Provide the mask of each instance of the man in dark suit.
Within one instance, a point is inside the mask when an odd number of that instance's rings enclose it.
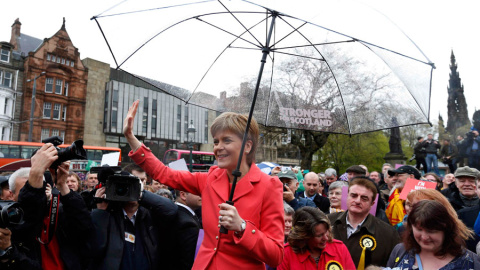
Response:
[[[330,203],[328,198],[322,196],[321,193],[323,189],[323,184],[320,179],[318,175],[314,172],[308,172],[304,177],[304,181],[303,183],[305,190],[304,192],[299,194],[300,197],[305,198],[314,202],[317,208],[318,208],[327,215],[329,212]]]
[[[172,250],[174,254],[172,254],[173,258],[170,261],[174,263],[174,269],[185,270],[189,270],[193,267],[198,236],[201,225],[197,216],[196,216],[194,211],[200,208],[202,204],[202,200],[201,197],[187,192],[176,190],[176,203],[178,207],[177,217],[174,235]]]

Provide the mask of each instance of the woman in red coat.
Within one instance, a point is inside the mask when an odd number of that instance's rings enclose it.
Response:
[[[123,132],[132,150],[129,156],[153,178],[173,188],[185,191],[202,197],[202,218],[205,235],[192,269],[265,269],[265,263],[271,266],[277,266],[283,259],[283,239],[284,229],[283,206],[283,189],[280,181],[261,172],[254,162],[255,153],[258,142],[259,130],[256,121],[252,119],[240,167],[241,176],[237,178],[237,184],[233,198],[234,206],[225,203],[228,199],[233,179],[232,173],[236,168],[247,120],[246,116],[234,113],[224,113],[215,119],[210,129],[214,142],[214,152],[218,165],[211,168],[208,173],[191,173],[187,171],[177,171],[169,168],[156,158],[149,149],[142,144],[133,134],[133,123],[139,102],[137,99],[130,108],[126,117]],[[219,234],[220,225],[228,229],[228,234]]]
[[[288,237],[288,242],[285,248],[285,255],[281,265],[276,269],[281,270],[293,269],[294,270],[339,269],[356,269],[347,247],[340,241],[333,239],[329,220],[325,214],[317,208],[311,207],[304,207],[297,210],[294,216],[292,229]]]

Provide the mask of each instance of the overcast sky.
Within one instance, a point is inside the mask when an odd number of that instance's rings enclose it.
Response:
[[[449,76],[450,57],[452,48],[455,54],[461,79],[464,85],[470,119],[476,107],[480,109],[477,103],[480,98],[480,52],[478,40],[478,28],[480,24],[480,18],[477,14],[478,10],[475,0],[460,1],[430,0],[417,1],[413,0],[393,1],[361,0],[365,3],[373,7],[387,16],[401,28],[419,47],[436,66],[433,75],[432,93],[430,117],[435,123],[439,113],[447,120],[447,87]],[[41,39],[51,37],[62,26],[62,18],[66,16],[66,28],[74,45],[79,49],[82,59],[87,57],[112,64],[113,60],[95,22],[89,19],[93,16],[121,1],[103,0],[92,0],[74,1],[59,1],[55,0],[39,1],[15,0],[2,3],[2,16],[0,16],[0,41],[10,41],[11,26],[17,17],[22,24],[21,32]]]

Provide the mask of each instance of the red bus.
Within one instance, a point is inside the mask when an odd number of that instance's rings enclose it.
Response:
[[[193,169],[194,172],[203,171],[209,171],[210,167],[214,165],[215,159],[214,153],[212,152],[196,151],[192,151]],[[171,149],[166,151],[164,156],[163,163],[167,165],[171,162],[181,159],[184,159],[188,167],[190,166],[190,150]]]
[[[5,171],[14,171],[23,167],[31,167],[30,158],[33,152],[41,147],[44,143],[16,141],[0,141],[0,172]],[[121,161],[121,148],[93,146],[87,146],[83,146],[86,151],[88,160],[94,161],[100,163],[104,154],[115,152],[120,152],[119,162],[119,166]],[[88,161],[84,161],[78,160],[71,163],[78,163],[76,168],[72,169],[76,171],[83,171]],[[65,148],[71,145],[69,144],[63,144],[58,146],[60,148]]]

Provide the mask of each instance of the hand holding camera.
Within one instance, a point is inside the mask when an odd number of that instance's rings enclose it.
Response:
[[[7,228],[0,228],[0,250],[5,250],[9,247],[11,246],[11,231]]]

